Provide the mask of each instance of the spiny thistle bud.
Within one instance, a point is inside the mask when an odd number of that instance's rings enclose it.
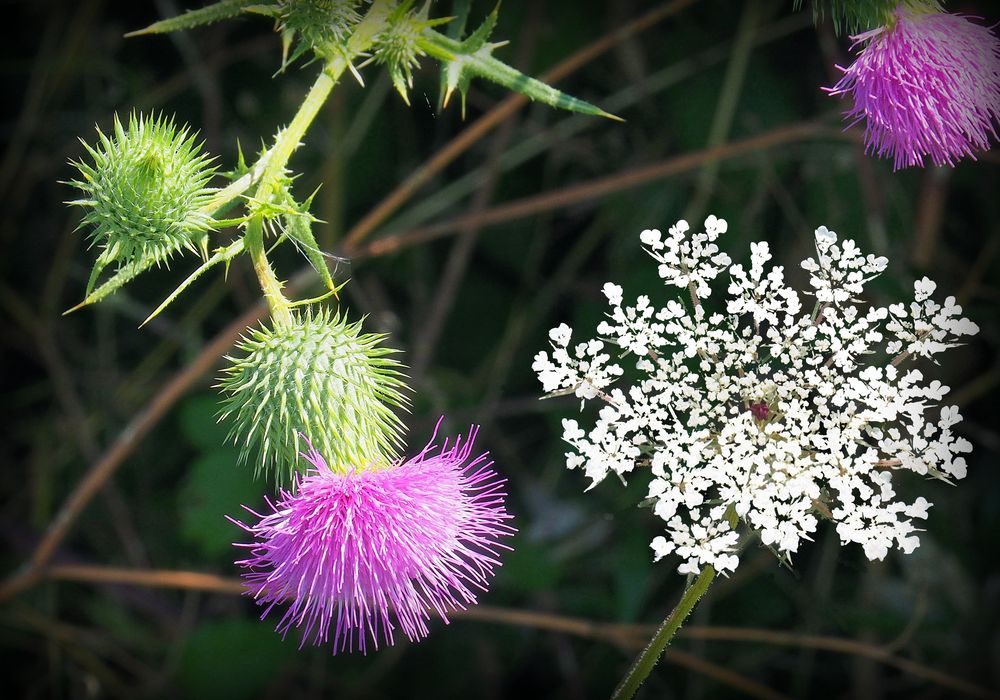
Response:
[[[417,66],[419,57],[426,55],[420,44],[422,34],[426,29],[450,21],[450,18],[428,20],[429,3],[425,3],[420,11],[412,11],[414,0],[406,0],[398,5],[388,16],[385,29],[375,37],[374,53],[376,62],[387,66],[394,86],[405,102],[409,105],[408,90],[412,88],[412,71]]]
[[[164,263],[183,247],[196,252],[196,245],[213,225],[212,215],[200,210],[214,192],[207,185],[215,170],[188,129],[176,127],[172,119],[161,116],[147,117],[133,113],[129,118],[127,129],[115,115],[113,133],[110,137],[98,129],[99,142],[94,147],[82,142],[93,162],[73,161],[84,179],[69,182],[85,195],[69,203],[90,208],[80,223],[81,228],[92,227],[88,237],[103,248],[96,261],[87,289],[88,296],[104,268],[115,262],[120,269],[129,265],[132,276],[150,267]]]
[[[310,50],[328,60],[338,53],[345,53],[347,41],[353,29],[360,19],[360,15],[356,9],[361,3],[356,0],[284,0],[279,6],[277,15],[278,29],[282,34],[286,49],[286,64],[294,61]],[[298,42],[290,57],[287,54],[287,48],[298,37]]]
[[[375,463],[392,462],[401,444],[402,423],[390,408],[407,406],[399,363],[390,357],[396,350],[380,346],[383,335],[361,333],[361,322],[349,323],[341,315],[324,312],[295,314],[291,326],[255,329],[238,344],[238,354],[231,358],[219,385],[224,395],[221,417],[233,417],[232,439],[241,446],[241,461],[255,460],[259,471],[274,468],[280,481],[301,467],[302,433],[327,456],[331,470],[343,471]]]

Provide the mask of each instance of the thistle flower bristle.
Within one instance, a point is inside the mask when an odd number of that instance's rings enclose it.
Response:
[[[201,152],[201,145],[186,127],[177,127],[172,119],[162,116],[146,116],[132,113],[126,127],[116,114],[112,133],[108,135],[98,129],[98,142],[93,146],[82,142],[92,162],[73,161],[83,178],[68,183],[80,190],[83,196],[69,203],[89,208],[78,227],[90,229],[88,237],[101,248],[87,290],[89,294],[106,266],[115,263],[119,269],[127,267],[138,272],[166,262],[184,247],[197,253],[197,245],[214,224],[211,215],[200,210],[214,191],[207,186],[215,171],[211,158]]]
[[[402,424],[392,409],[408,406],[400,363],[390,356],[397,351],[380,346],[383,335],[361,333],[361,322],[348,323],[343,316],[325,311],[295,313],[292,326],[254,329],[239,344],[218,386],[224,395],[220,419],[233,418],[231,437],[241,448],[241,462],[255,461],[258,471],[275,471],[279,481],[303,467],[301,431],[330,460],[332,469],[339,471],[392,462],[401,443]]]
[[[853,37],[856,43],[864,46],[854,63],[843,71],[844,75],[828,92],[832,95],[850,94],[855,104],[845,115],[854,123],[865,120],[865,139],[868,152],[893,159],[894,169],[923,165],[926,156],[937,166],[953,165],[964,157],[975,158],[976,151],[988,150],[997,136],[997,125],[1000,121],[1000,42],[990,29],[959,15],[911,10],[901,4],[890,25]]]
[[[476,590],[485,591],[496,567],[500,566],[499,550],[511,548],[498,541],[515,533],[504,505],[504,480],[496,476],[487,452],[471,459],[477,429],[473,426],[465,442],[460,435],[449,447],[447,439],[439,449],[432,441],[415,457],[378,470],[332,471],[319,451],[311,447],[304,457],[313,467],[306,476],[297,475],[292,492],[281,490],[276,504],[253,525],[233,521],[255,537],[249,548],[249,557],[236,562],[244,571],[245,591],[269,612],[278,602],[290,603],[276,628],[284,637],[293,626],[301,628],[301,645],[331,642],[334,653],[392,644],[397,628],[413,642],[426,636],[432,611],[447,623],[447,614],[477,602]]]

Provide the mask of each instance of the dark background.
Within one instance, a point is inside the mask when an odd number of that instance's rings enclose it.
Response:
[[[794,280],[820,223],[890,259],[890,268],[869,292],[880,304],[909,298],[913,280],[927,274],[962,302],[982,333],[934,368],[967,418],[959,428],[975,445],[967,478],[953,487],[914,476],[898,479],[901,493],[934,502],[917,553],[870,564],[856,546],[840,548],[833,528],[824,526],[788,571],[765,549],[751,546],[735,575],[717,584],[647,684],[644,697],[949,698],[960,692],[934,672],[994,689],[1000,687],[1000,546],[997,409],[1000,221],[997,150],[952,169],[891,171],[891,163],[866,159],[857,139],[840,133],[842,103],[823,94],[847,59],[848,40],[792,11],[791,2],[762,0],[747,61],[733,59],[744,3],[703,0],[615,46],[558,85],[625,117],[624,125],[530,105],[465,152],[370,236],[372,240],[448,221],[528,196],[552,192],[796,124],[823,124],[813,136],[744,149],[707,171],[698,162],[637,186],[612,178],[609,192],[445,236],[373,257],[361,249],[337,269],[350,314],[391,335],[413,371],[412,443],[421,445],[442,412],[452,433],[481,422],[481,442],[507,477],[519,534],[484,602],[492,620],[455,619],[418,645],[403,642],[363,658],[282,642],[249,601],[224,593],[43,580],[0,606],[4,697],[373,697],[606,697],[643,639],[630,628],[538,629],[553,618],[512,619],[510,610],[557,614],[600,623],[658,623],[684,585],[673,559],[653,564],[648,544],[661,523],[637,503],[646,492],[641,478],[625,489],[612,478],[585,495],[586,477],[564,469],[559,420],[578,411],[573,400],[540,402],[530,358],[546,345],[546,329],[564,321],[589,336],[605,306],[599,288],[608,280],[664,299],[653,264],[639,249],[639,230],[714,213],[731,222],[723,244],[737,262],[747,259],[749,241],[766,239]],[[267,19],[240,19],[170,37],[122,38],[123,33],[199,3],[78,1],[5,3],[0,170],[0,387],[0,539],[5,577],[23,563],[72,488],[134,417],[238,315],[257,301],[257,284],[246,260],[210,275],[148,328],[135,327],[191,268],[191,259],[146,276],[104,304],[62,317],[81,297],[91,261],[65,181],[95,123],[107,129],[114,111],[164,111],[197,128],[224,169],[234,164],[236,140],[250,153],[290,118],[317,68],[296,66],[276,78],[281,46]],[[260,502],[269,486],[238,467],[215,418],[215,361],[128,455],[61,544],[53,563],[199,571],[233,578],[237,529],[221,517]],[[506,95],[500,86],[475,83],[464,124],[456,106],[436,114],[437,70],[425,59],[408,110],[378,67],[365,68],[366,90],[346,77],[293,160],[300,198],[317,187],[318,237],[328,250],[393,188]],[[651,2],[516,2],[504,2],[495,38],[513,40],[497,55],[536,76],[574,51],[659,6]],[[713,625],[813,635],[749,641],[696,639],[699,630]],[[947,7],[999,20],[997,4],[951,2]],[[304,265],[290,248],[276,258],[288,278]],[[890,653],[912,665],[879,663],[872,654]],[[852,641],[835,652],[815,637]],[[475,2],[473,22],[493,6]]]

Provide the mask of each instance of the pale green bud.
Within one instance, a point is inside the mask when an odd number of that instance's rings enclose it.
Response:
[[[408,406],[400,364],[390,356],[397,351],[381,346],[382,335],[361,333],[361,322],[349,323],[340,315],[321,311],[295,314],[291,326],[254,329],[240,343],[218,386],[224,395],[221,417],[233,420],[231,437],[241,448],[241,461],[253,461],[259,471],[275,471],[279,481],[307,465],[298,454],[306,449],[303,433],[334,469],[347,471],[393,460],[399,453],[403,425],[392,409]]]
[[[328,60],[338,53],[344,53],[349,38],[355,25],[360,21],[361,16],[357,10],[361,3],[356,0],[283,0],[277,6],[277,23],[286,47],[285,63],[292,62],[308,51],[313,51],[317,55]],[[289,57],[288,48],[293,41],[297,42]]]
[[[102,247],[86,290],[89,296],[104,268],[114,262],[120,270],[127,269],[129,278],[150,267],[164,263],[184,247],[196,252],[214,223],[211,215],[201,210],[214,192],[206,186],[214,173],[210,158],[201,152],[200,146],[186,128],[178,129],[171,119],[132,114],[126,128],[116,115],[112,135],[106,135],[98,129],[98,142],[95,147],[83,144],[93,162],[74,162],[83,178],[69,183],[80,190],[84,196],[69,203],[88,208],[80,224],[93,243]]]

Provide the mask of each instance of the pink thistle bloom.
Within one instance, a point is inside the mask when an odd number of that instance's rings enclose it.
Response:
[[[844,74],[834,87],[826,90],[833,95],[851,94],[855,104],[845,115],[852,119],[851,126],[865,118],[867,152],[894,159],[894,169],[923,165],[925,155],[936,165],[952,165],[965,156],[975,159],[974,151],[990,149],[990,137],[997,139],[996,123],[1000,120],[1000,42],[987,27],[974,23],[960,15],[906,9],[902,4],[894,12],[894,23],[853,37],[855,44],[865,46],[849,69],[838,67]]]
[[[333,651],[377,649],[381,640],[392,645],[397,626],[411,642],[427,636],[431,610],[447,622],[447,613],[477,602],[475,589],[484,591],[499,562],[498,549],[511,549],[498,540],[514,533],[504,506],[503,480],[492,469],[486,453],[470,459],[478,427],[473,426],[466,442],[459,436],[450,447],[446,439],[439,451],[433,438],[417,456],[390,466],[374,466],[343,473],[333,472],[315,448],[303,456],[313,465],[307,475],[296,477],[291,491],[281,490],[268,515],[253,514],[260,520],[252,526],[233,520],[256,538],[252,544],[237,545],[250,549],[250,556],[236,563],[243,568],[247,593],[265,608],[261,620],[282,601],[290,604],[275,629],[284,636],[294,626],[302,629],[301,648],[310,637],[316,646],[332,638]]]

